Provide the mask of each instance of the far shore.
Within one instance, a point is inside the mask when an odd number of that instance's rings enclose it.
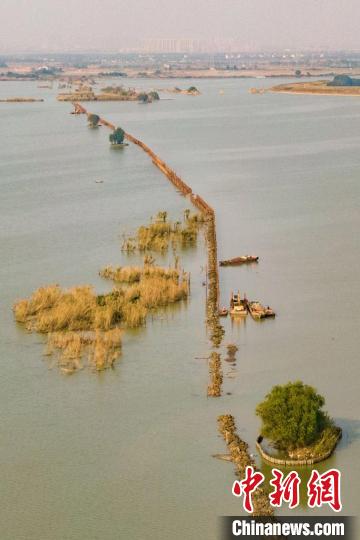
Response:
[[[305,95],[306,94],[311,95],[334,96],[345,96],[360,97],[360,86],[328,86],[326,81],[315,81],[313,82],[303,82],[278,85],[265,90],[265,92],[276,93]],[[255,90],[254,93],[258,93]]]
[[[41,98],[32,98],[12,97],[14,98],[10,98],[0,99],[0,103],[25,103],[42,102],[45,100]]]
[[[296,67],[300,70],[303,77],[319,78],[324,77],[331,77],[344,72],[344,67],[337,67],[324,65],[315,67],[303,66],[275,66],[267,63],[257,67],[250,66],[236,69],[225,69],[213,67],[201,68],[197,66],[191,66],[184,68],[171,68],[142,66],[132,67],[119,66],[122,76],[115,77],[120,81],[131,79],[161,79],[165,80],[188,79],[252,79],[285,78],[294,77]],[[93,79],[114,78],[109,72],[109,68],[94,64],[84,67],[63,66],[61,74],[49,76],[44,75],[38,78],[31,77],[31,66],[19,63],[8,64],[7,70],[14,75],[10,76],[6,73],[0,73],[0,81],[27,81],[31,80],[44,81],[68,81],[75,82],[81,79],[86,80]],[[360,68],[355,68],[350,72],[355,76],[360,76]]]
[[[269,93],[286,94],[307,95],[329,96],[340,97],[345,97],[343,96],[352,97],[360,97],[360,93],[352,94],[346,93],[339,93],[341,92],[335,93],[318,92],[304,91],[286,91],[274,90],[272,89],[267,92]]]

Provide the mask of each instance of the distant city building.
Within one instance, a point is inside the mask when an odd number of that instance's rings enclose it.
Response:
[[[148,39],[143,44],[143,48],[144,52],[153,53],[201,53],[210,52],[214,53],[219,52],[235,53],[249,49],[249,46],[238,40],[230,39],[214,39],[210,40],[190,39]]]
[[[144,45],[144,49],[146,52],[169,53],[198,53],[204,51],[201,40],[185,39],[150,39],[145,41]]]

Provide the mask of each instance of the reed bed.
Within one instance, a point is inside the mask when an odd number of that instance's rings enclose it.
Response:
[[[125,305],[132,304],[129,308],[128,312],[134,315],[134,308],[139,307],[151,310],[188,298],[190,284],[189,275],[176,267],[171,267],[165,268],[146,263],[146,259],[143,267],[115,267],[109,266],[100,271],[100,275],[105,278],[110,279],[116,282],[128,284],[128,287],[121,289],[124,295]]]
[[[208,397],[221,397],[221,388],[223,380],[223,376],[221,366],[221,361],[220,354],[212,351],[210,358],[209,366],[210,378],[210,382],[208,386],[207,393]]]
[[[55,355],[60,369],[63,373],[72,373],[84,367],[84,356],[86,356],[87,365],[92,369],[96,371],[101,371],[112,367],[119,356],[121,352],[121,330],[117,328],[104,332],[98,331],[92,332],[56,332],[48,334],[48,340],[46,352],[47,355]]]
[[[130,266],[122,275],[121,269],[105,269],[103,276],[112,279],[118,275],[127,285],[123,287],[118,286],[107,294],[97,295],[92,287],[87,285],[63,290],[57,285],[39,288],[29,298],[18,301],[13,308],[16,321],[25,325],[28,330],[48,335],[46,354],[51,355],[57,353],[58,365],[63,372],[73,372],[83,367],[81,360],[87,355],[87,365],[98,371],[112,367],[121,350],[121,328],[130,328],[144,325],[149,312],[187,298],[189,291],[189,276],[175,268],[165,268],[145,266],[133,271]]]
[[[145,263],[143,267],[133,266],[116,267],[108,266],[103,269],[99,272],[100,276],[120,283],[130,283],[128,284],[139,282],[144,279],[147,279],[151,277],[157,277],[178,281],[180,277],[180,271],[176,268],[164,268]]]
[[[15,304],[14,309],[15,317],[18,322],[24,323],[29,330],[44,333],[66,330],[70,331],[87,330],[92,325],[96,308],[96,296],[90,286],[83,286],[77,287],[64,291],[57,285],[51,285],[37,289],[29,299],[21,300]]]
[[[153,251],[158,252],[166,252],[170,246],[174,249],[196,245],[199,229],[203,222],[203,217],[199,214],[184,213],[184,220],[175,222],[167,219],[167,212],[159,212],[155,218],[150,224],[139,227],[134,237],[125,237],[121,250],[128,252],[140,251],[141,252]]]
[[[226,361],[231,362],[235,362],[236,360],[236,352],[238,351],[238,347],[234,344],[228,344],[227,347],[227,355]]]
[[[150,310],[165,306],[169,304],[177,302],[184,299],[188,296],[188,281],[184,280],[179,283],[165,278],[152,277],[142,280],[138,285],[134,285],[129,288],[126,293],[126,297],[133,298],[138,298],[142,306]]]
[[[244,478],[246,467],[251,466],[256,469],[255,461],[249,454],[249,445],[239,437],[237,433],[234,417],[229,414],[218,416],[218,428],[225,441],[231,457],[231,461],[234,463],[236,470],[236,474],[240,479]],[[257,488],[252,497],[254,509],[253,516],[256,517],[273,517],[274,511],[270,504],[267,491],[261,486]]]

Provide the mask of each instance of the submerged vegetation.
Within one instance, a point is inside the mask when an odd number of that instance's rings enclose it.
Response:
[[[91,286],[81,286],[66,290],[62,290],[57,284],[37,289],[29,299],[21,300],[14,305],[14,312],[17,322],[24,324],[29,331],[34,331],[48,335],[47,355],[58,351],[58,363],[61,370],[65,372],[72,372],[82,367],[81,359],[87,354],[89,366],[97,370],[102,370],[112,366],[120,352],[121,344],[120,330],[115,326],[121,319],[120,303],[115,295],[110,293],[102,305]]]
[[[139,282],[145,279],[152,278],[164,278],[178,282],[180,275],[180,271],[176,268],[166,268],[155,266],[146,262],[143,267],[134,266],[122,267],[116,267],[108,266],[100,271],[100,275],[105,278],[110,279],[116,282],[125,283],[132,283]]]
[[[25,325],[27,329],[48,335],[47,355],[58,352],[58,365],[64,372],[72,372],[82,367],[81,359],[87,354],[89,366],[96,370],[102,370],[112,366],[121,351],[121,329],[144,325],[149,312],[187,298],[189,291],[189,282],[187,274],[175,268],[166,269],[145,264],[143,268],[107,268],[101,271],[101,276],[128,284],[122,287],[118,286],[107,294],[97,295],[91,286],[81,286],[63,290],[56,284],[36,290],[29,299],[20,300],[13,306],[16,321]]]
[[[234,344],[228,344],[227,346],[227,350],[228,356],[226,360],[231,362],[235,362],[236,360],[236,354],[238,350],[238,347]]]
[[[189,291],[189,277],[185,272],[181,272],[175,268],[163,268],[144,264],[144,268],[134,267],[106,267],[99,273],[103,277],[117,282],[128,283],[129,285],[120,289],[115,289],[124,292],[125,303],[127,306],[132,305],[132,310],[125,314],[125,319],[128,326],[137,326],[140,324],[131,324],[135,321],[129,319],[129,314],[135,315],[136,308],[141,308],[141,312],[146,316],[148,310],[152,310],[178,301],[187,298]]]
[[[50,356],[54,355],[61,371],[65,373],[71,373],[84,367],[84,358],[86,358],[88,366],[93,370],[100,371],[110,368],[119,356],[121,351],[121,331],[118,327],[114,329],[102,332],[98,330],[94,332],[59,332],[49,333],[47,346],[45,354]]]
[[[187,209],[184,213],[184,218],[183,222],[178,221],[174,222],[168,220],[166,211],[159,212],[153,221],[148,225],[141,226],[137,231],[135,237],[125,237],[121,250],[128,252],[141,251],[139,252],[151,251],[164,252],[168,250],[170,246],[174,248],[182,248],[195,245],[197,241],[198,231],[200,226],[204,220],[202,215],[196,213],[192,214]]]

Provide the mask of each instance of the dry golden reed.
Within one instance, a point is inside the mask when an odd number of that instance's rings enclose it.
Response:
[[[125,238],[122,247],[122,251],[132,252],[137,250],[141,252],[151,251],[162,252],[168,251],[169,247],[176,248],[182,248],[196,244],[199,227],[203,223],[204,219],[201,214],[191,214],[189,210],[185,210],[183,222],[179,221],[174,222],[167,219],[167,212],[163,211],[158,213],[154,220],[148,225],[139,227],[134,237]]]
[[[67,373],[72,373],[84,367],[83,363],[84,357],[87,352],[87,365],[97,371],[101,371],[113,366],[121,351],[121,329],[115,328],[104,332],[97,330],[94,332],[56,332],[48,334],[48,341],[46,353],[50,355],[56,354],[58,365],[62,372]]]
[[[116,267],[108,266],[101,270],[99,274],[103,277],[121,283],[126,283],[131,284],[152,277],[159,277],[178,281],[180,274],[179,270],[175,268],[165,268],[146,264],[142,267],[133,266],[129,267]]]
[[[82,361],[87,352],[87,365],[93,369],[99,371],[112,367],[120,353],[121,345],[121,328],[137,327],[145,324],[148,312],[186,298],[189,292],[189,282],[187,274],[175,268],[164,268],[148,265],[141,267],[121,267],[117,268],[107,267],[99,273],[103,276],[126,284],[115,288],[107,294],[97,295],[92,287],[87,285],[62,290],[58,285],[42,287],[35,291],[30,298],[18,301],[13,308],[16,321],[25,325],[27,330],[48,334],[47,355],[57,354],[58,365],[63,372],[71,373],[85,366]]]

